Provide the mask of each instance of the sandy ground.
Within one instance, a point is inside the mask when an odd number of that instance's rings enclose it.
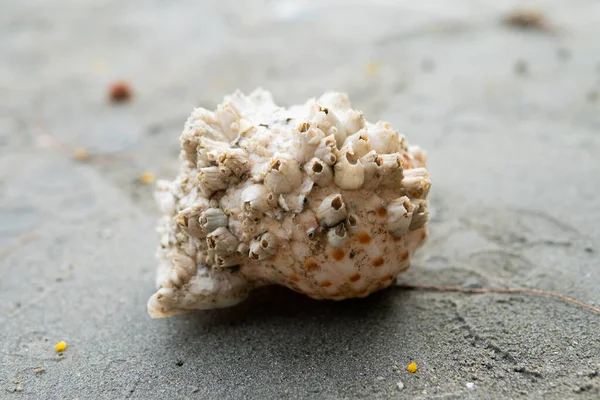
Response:
[[[520,29],[502,24],[502,17],[520,1],[260,1],[256,2],[74,1],[4,1],[0,22],[0,398],[54,399],[183,398],[313,399],[470,398],[594,399],[600,397],[600,315],[551,298],[524,295],[480,295],[405,291],[395,287],[362,300],[337,303],[312,301],[284,289],[263,290],[238,307],[153,321],[146,313],[146,301],[153,291],[156,211],[149,186],[138,182],[141,172],[152,172],[161,178],[172,178],[177,170],[178,135],[193,106],[213,107],[237,87],[247,92],[259,86],[272,91],[280,104],[289,105],[330,89],[347,91],[353,103],[372,119],[385,119],[427,150],[433,179],[431,237],[402,281],[480,287],[535,287],[561,293],[600,306],[600,135],[600,54],[598,50],[600,3],[590,0],[527,2],[545,12],[550,29]],[[127,79],[135,91],[131,102],[114,106],[106,100],[107,86],[115,79]],[[71,157],[76,148],[86,148],[90,157],[82,162]],[[69,344],[61,357],[53,347],[61,339]],[[419,372],[410,375],[405,366],[416,361]]]

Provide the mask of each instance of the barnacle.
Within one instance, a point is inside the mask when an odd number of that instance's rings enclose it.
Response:
[[[424,153],[386,122],[369,123],[359,110],[352,109],[346,94],[333,92],[286,109],[276,105],[268,91],[258,89],[248,95],[237,92],[227,97],[215,112],[196,108],[186,122],[181,136],[180,171],[173,181],[160,180],[156,185],[155,197],[162,214],[158,226],[156,293],[148,300],[148,312],[153,318],[166,317],[191,310],[229,307],[243,301],[254,288],[270,284],[283,285],[316,299],[341,299],[366,296],[391,284],[396,276],[409,268],[411,257],[427,238],[428,196],[431,184]]]

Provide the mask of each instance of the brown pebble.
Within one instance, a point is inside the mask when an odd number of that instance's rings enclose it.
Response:
[[[519,10],[516,10],[508,14],[504,19],[504,23],[509,26],[515,28],[520,29],[524,29],[544,31],[548,30],[548,25],[545,17],[540,11],[536,10],[530,10],[523,9]]]
[[[83,148],[77,148],[79,149],[75,149],[73,153],[73,158],[77,160],[78,161],[84,161],[88,160],[89,156],[87,149]]]
[[[109,88],[109,97],[112,102],[123,102],[129,100],[132,96],[133,92],[131,86],[127,82],[123,81],[118,81],[111,84]]]

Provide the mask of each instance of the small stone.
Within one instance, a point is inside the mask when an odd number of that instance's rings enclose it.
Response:
[[[175,361],[175,365],[179,366],[183,366],[184,365],[184,361],[180,359],[179,359]]]
[[[398,381],[397,384],[396,383],[398,389],[400,390],[404,389],[405,386],[404,385],[402,381]]]
[[[44,371],[46,371],[44,366],[40,366],[38,367],[37,367],[33,369],[36,374],[41,374],[46,372]]]
[[[541,11],[533,9],[516,9],[504,18],[504,23],[509,26],[516,28],[544,31],[548,29],[548,27],[545,16]]]
[[[472,390],[476,389],[475,388],[475,384],[472,382],[467,382],[466,385],[467,389]]]
[[[378,381],[383,381],[385,378],[381,376],[379,376],[375,379]]]
[[[23,389],[22,385],[18,385],[16,389],[17,392],[22,392],[23,390]]]
[[[369,61],[366,65],[366,69],[367,75],[374,76],[379,75],[380,71],[380,63],[376,61]]]
[[[56,351],[60,353],[66,350],[67,346],[66,342],[64,341],[59,341],[55,346]]]
[[[154,182],[155,180],[155,175],[151,172],[145,172],[140,175],[139,180],[142,184],[150,184]]]
[[[110,85],[109,90],[109,99],[113,102],[122,102],[126,101],[130,99],[132,95],[132,89],[128,82],[122,81],[117,81]]]
[[[83,148],[78,148],[73,151],[73,158],[78,161],[84,161],[88,160],[89,156],[87,149]]]
[[[414,362],[410,362],[412,363],[408,364],[407,369],[410,373],[416,373],[418,368],[416,363]]]

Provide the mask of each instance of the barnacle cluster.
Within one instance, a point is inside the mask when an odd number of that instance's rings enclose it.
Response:
[[[185,124],[181,137],[180,172],[174,181],[157,181],[155,196],[162,213],[159,225],[157,291],[147,303],[151,317],[165,317],[195,309],[223,308],[239,303],[256,287],[272,284],[282,285],[316,299],[341,299],[364,296],[390,285],[397,275],[409,268],[411,255],[427,238],[428,194],[431,183],[424,154],[419,147],[409,145],[405,137],[385,122],[369,123],[361,112],[352,108],[347,96],[343,93],[329,92],[304,104],[285,108],[276,105],[268,91],[258,89],[248,95],[238,92],[226,97],[214,112],[201,108],[195,109]]]

